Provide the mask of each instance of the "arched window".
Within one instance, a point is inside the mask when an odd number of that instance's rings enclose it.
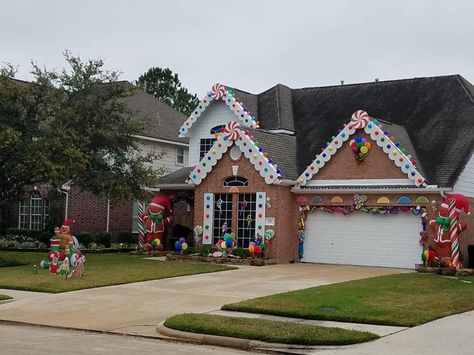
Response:
[[[232,176],[225,179],[224,179],[223,183],[224,187],[235,186],[248,186],[248,181],[246,178],[238,176]]]
[[[224,125],[219,125],[217,126],[216,126],[212,128],[211,128],[210,132],[211,134],[215,134],[221,132],[221,130],[226,126]]]
[[[29,199],[19,201],[19,212],[18,227],[22,229],[43,230],[45,222],[49,217],[49,200],[42,198],[39,191],[35,191],[31,194]]]

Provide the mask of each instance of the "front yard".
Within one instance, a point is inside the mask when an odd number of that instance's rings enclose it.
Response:
[[[385,276],[316,287],[258,298],[237,303],[224,305],[222,309],[226,310],[259,313],[300,318],[399,326],[416,326],[443,317],[472,310],[474,309],[474,277],[449,277],[437,275],[411,273]]]
[[[38,274],[33,274],[33,265],[38,263],[47,257],[46,253],[16,252],[0,252],[0,258],[11,260],[16,260],[25,265],[10,267],[0,267],[0,288],[57,293],[82,289],[159,279],[188,275],[228,270],[234,268],[221,265],[198,263],[188,263],[148,260],[142,257],[119,253],[105,254],[86,254],[85,275],[80,279],[73,278],[66,280],[57,275],[49,275],[47,270],[39,270]]]

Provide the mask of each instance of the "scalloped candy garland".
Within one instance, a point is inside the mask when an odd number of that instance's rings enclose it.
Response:
[[[248,110],[247,110],[231,90],[225,88],[225,86],[219,83],[215,83],[212,87],[211,91],[201,100],[199,104],[179,129],[179,136],[184,137],[192,126],[206,109],[212,101],[221,99],[238,118],[244,126],[252,129],[260,127],[255,116]]]
[[[362,110],[358,110],[352,116],[351,120],[339,133],[314,160],[300,176],[297,180],[298,185],[306,185],[307,181],[311,180],[319,171],[331,158],[349,137],[355,133],[357,129],[363,129],[369,135],[373,141],[377,143],[401,171],[406,174],[409,179],[414,181],[416,186],[420,186],[424,184],[425,178],[418,172],[413,163],[404,153],[384,132],[377,124],[375,120],[370,120],[368,114]]]
[[[194,184],[199,185],[202,181],[227,151],[231,146],[235,143],[249,160],[255,168],[264,179],[267,184],[271,184],[277,182],[280,176],[281,172],[266,156],[261,147],[257,147],[252,138],[245,132],[241,131],[238,122],[232,121],[225,126],[224,134],[220,135],[212,147],[190,174],[190,179]]]

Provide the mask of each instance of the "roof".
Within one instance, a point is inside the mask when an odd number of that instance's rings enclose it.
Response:
[[[164,176],[159,179],[157,185],[181,185],[186,183],[189,178],[189,174],[193,169],[193,167],[184,167],[182,168],[177,170]]]
[[[146,131],[140,133],[141,135],[153,138],[183,143],[187,143],[189,142],[188,138],[181,138],[177,137],[176,133],[181,125],[186,119],[185,115],[163,102],[139,88],[135,87],[130,96],[122,99],[122,100],[132,112],[142,119],[147,119],[149,123],[148,123]]]
[[[474,149],[474,86],[459,74],[443,76],[407,79],[334,86],[290,89],[280,84],[264,92],[255,95],[235,89],[233,91],[245,107],[256,113],[262,129],[271,130],[281,129],[294,130],[296,137],[296,171],[301,174],[330,139],[348,121],[355,110],[361,109],[369,113],[371,117],[385,121],[389,135],[394,135],[414,158],[429,184],[447,187],[453,186],[471,156]],[[289,151],[286,147],[282,152],[273,152],[277,156],[283,156]],[[286,170],[282,167],[283,175]]]

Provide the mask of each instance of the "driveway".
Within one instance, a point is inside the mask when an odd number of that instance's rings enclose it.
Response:
[[[403,272],[408,270],[382,268],[313,264],[283,264],[263,267],[255,267],[243,266],[236,270],[142,282],[55,294],[34,294],[0,305],[0,320],[16,321],[44,325],[150,336],[157,336],[154,326],[172,315],[187,312],[208,312],[219,309],[223,304],[245,300],[251,298],[326,284]],[[4,294],[15,294],[7,290],[0,290]]]

